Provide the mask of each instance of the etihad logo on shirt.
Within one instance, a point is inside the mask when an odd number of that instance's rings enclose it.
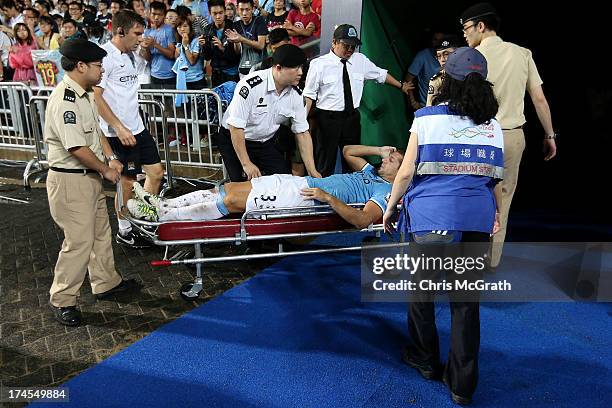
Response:
[[[450,133],[451,137],[460,138],[465,137],[470,139],[479,136],[490,138],[494,138],[495,137],[493,133],[494,128],[493,125],[481,125],[476,127],[472,126],[473,127],[467,127],[459,130],[453,129]]]
[[[132,82],[137,80],[138,79],[138,75],[136,74],[132,74],[134,75],[128,75],[120,77],[119,80],[121,82]]]

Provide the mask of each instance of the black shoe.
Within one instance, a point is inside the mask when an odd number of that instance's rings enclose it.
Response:
[[[469,397],[464,397],[454,393],[451,389],[448,383],[446,376],[443,376],[442,380],[451,394],[451,398],[454,403],[460,405],[467,405],[471,404],[473,398]]]
[[[122,280],[120,284],[103,293],[95,294],[95,297],[100,300],[108,299],[115,294],[125,292],[132,291],[140,288],[140,283],[133,279],[126,280]]]
[[[49,303],[49,306],[53,312],[55,320],[59,322],[60,324],[73,327],[80,325],[82,319],[80,311],[76,309],[76,306],[62,307],[57,307]]]
[[[116,242],[121,245],[135,249],[146,248],[151,247],[152,243],[148,240],[141,234],[131,229],[127,234],[123,235],[118,232],[116,235]]]
[[[409,347],[404,347],[402,350],[402,361],[408,365],[416,369],[422,377],[428,380],[436,380],[440,378],[442,371],[440,365],[433,365],[420,363],[415,361],[410,354]]]

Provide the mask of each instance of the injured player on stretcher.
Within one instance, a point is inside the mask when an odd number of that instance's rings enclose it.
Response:
[[[140,184],[134,182],[134,191],[137,199],[132,199],[127,202],[128,211],[136,218],[162,222],[182,220],[212,220],[221,218],[231,213],[241,213],[252,210],[295,207],[316,205],[322,203],[328,205],[345,220],[358,228],[364,228],[380,219],[385,211],[392,184],[403,159],[403,155],[391,146],[377,147],[358,145],[344,146],[343,154],[353,173],[331,175],[325,178],[299,177],[286,174],[282,174],[259,177],[245,182],[232,182],[222,185],[217,189],[196,191],[176,198],[166,199],[155,196],[145,191]],[[362,157],[377,155],[382,157],[382,163],[377,170]],[[361,210],[346,204],[365,203]]]

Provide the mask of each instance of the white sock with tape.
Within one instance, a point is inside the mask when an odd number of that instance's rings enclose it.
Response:
[[[176,198],[166,199],[163,200],[161,206],[164,207],[176,208],[189,206],[210,201],[216,200],[218,193],[218,189],[214,189],[210,190],[200,190],[177,197]]]
[[[201,202],[197,204],[177,208],[167,207],[163,207],[158,211],[159,221],[190,220],[212,220],[222,218],[224,215],[219,210],[215,199],[211,201]]]

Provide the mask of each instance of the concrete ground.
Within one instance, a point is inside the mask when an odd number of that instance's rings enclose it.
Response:
[[[113,300],[99,301],[93,297],[87,277],[83,285],[78,303],[85,322],[80,327],[69,328],[56,323],[48,306],[49,290],[53,277],[53,270],[64,235],[51,218],[44,185],[38,185],[27,191],[19,184],[22,169],[0,166],[0,386],[36,387],[56,386],[147,335],[159,327],[249,278],[273,261],[268,260],[234,262],[208,265],[205,270],[204,290],[197,301],[187,302],[180,297],[179,290],[182,284],[192,281],[194,272],[183,266],[152,268],[149,261],[163,259],[163,248],[157,247],[140,250],[128,249],[115,244],[114,252],[117,268],[125,278],[135,278],[144,285],[140,293],[116,295]],[[208,254],[215,255],[244,252],[245,248],[229,248],[225,247],[210,248]],[[107,202],[114,234],[116,230],[116,218],[110,196]],[[5,198],[24,200],[26,205]],[[109,197],[113,186],[108,186]]]

